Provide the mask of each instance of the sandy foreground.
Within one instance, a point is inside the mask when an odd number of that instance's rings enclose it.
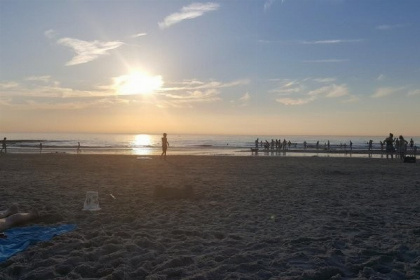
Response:
[[[46,154],[36,155],[8,154],[0,157],[0,208],[4,209],[13,203],[18,203],[22,211],[38,208],[43,217],[36,223],[42,225],[72,223],[77,225],[77,230],[33,246],[0,264],[0,279],[265,279],[420,279],[420,164],[403,163],[397,160],[354,158],[288,157],[251,157],[171,156],[165,161],[155,157],[148,158],[135,156]],[[101,210],[96,212],[82,211],[87,191],[98,191]]]

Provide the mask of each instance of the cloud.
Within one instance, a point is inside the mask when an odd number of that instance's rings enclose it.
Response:
[[[31,76],[26,78],[25,80],[29,81],[33,81],[47,83],[50,81],[51,77],[52,76],[46,75],[42,76]]]
[[[209,103],[221,100],[220,96],[220,91],[216,89],[208,89],[206,90],[198,90],[181,92],[177,92],[167,93],[157,102],[157,106],[165,108],[166,107],[192,107],[193,104],[198,103]]]
[[[264,11],[266,11],[273,5],[276,0],[266,0],[264,4]],[[283,4],[285,1],[286,0],[281,0],[281,4]]]
[[[314,45],[321,44],[337,44],[352,43],[361,42],[364,40],[360,39],[331,39],[333,40],[328,40],[310,41],[304,41],[301,43],[306,44],[310,44]]]
[[[357,96],[353,95],[349,95],[347,98],[342,101],[342,103],[356,103],[360,101],[360,98]]]
[[[303,105],[311,102],[315,100],[315,98],[313,97],[309,97],[305,98],[280,98],[276,99],[276,101],[284,105]]]
[[[264,11],[268,10],[272,5],[275,1],[276,0],[266,0],[264,4]]]
[[[62,38],[57,41],[58,44],[68,47],[72,48],[76,55],[68,62],[65,64],[68,66],[76,65],[86,63],[95,60],[101,56],[109,54],[109,51],[117,48],[123,45],[125,43],[118,41],[112,41],[106,42],[96,41],[85,41],[77,39],[71,38]]]
[[[110,79],[110,84],[95,87],[90,89],[82,90],[76,88],[64,87],[50,76],[47,75],[43,76],[34,76],[28,77],[19,82],[6,82],[0,83],[0,105],[20,109],[44,108],[54,110],[58,108],[71,109],[90,108],[91,106],[106,107],[112,106],[112,104],[128,104],[132,102],[147,102],[147,100],[142,99],[137,95],[118,96],[115,86],[115,79]],[[153,94],[153,105],[160,107],[191,107],[195,104],[216,102],[222,100],[221,95],[225,88],[241,87],[249,82],[248,80],[236,80],[227,82],[215,81],[186,80],[179,82],[167,82],[168,88],[162,88]],[[249,95],[247,93],[238,100],[244,104],[249,100]]]
[[[383,25],[379,25],[375,27],[375,29],[383,31],[387,31],[394,30],[394,29],[401,28],[405,26],[404,24],[385,24]]]
[[[47,38],[52,39],[56,37],[57,36],[57,32],[55,30],[51,29],[50,29],[46,31],[45,30],[44,34]]]
[[[239,107],[243,107],[248,106],[248,104],[251,99],[251,97],[249,93],[247,91],[245,94],[238,99],[236,100],[231,100],[230,103],[234,106]]]
[[[285,105],[302,105],[307,104],[321,98],[342,98],[346,97],[348,99],[342,102],[354,102],[358,99],[350,95],[348,88],[345,84],[334,84],[335,78],[307,78],[302,80],[285,80],[281,81],[279,87],[270,91],[270,92],[275,93],[279,96],[276,100],[278,102]]]
[[[384,87],[382,88],[378,88],[373,95],[370,96],[373,98],[381,98],[389,96],[397,93],[401,91],[404,88],[398,88]]]
[[[336,81],[336,78],[313,78],[312,80],[319,83],[331,83]]]
[[[159,107],[192,107],[193,104],[200,103],[208,103],[223,100],[220,96],[223,89],[227,88],[238,87],[248,84],[249,80],[236,80],[228,82],[213,81],[203,81],[192,79],[194,80],[186,80],[179,82],[168,82],[168,87],[162,88],[159,98],[158,96]],[[245,102],[244,96],[240,102]]]
[[[408,92],[408,96],[411,96],[420,95],[420,89],[414,89],[416,90],[412,90]]]
[[[209,3],[193,3],[188,6],[183,7],[180,12],[174,13],[166,17],[163,21],[158,23],[159,27],[163,29],[167,28],[182,21],[199,17],[205,14],[205,13],[217,10],[221,6],[216,3],[207,2]]]
[[[19,85],[18,83],[14,82],[3,82],[5,83],[0,83],[0,89],[6,90],[7,89],[17,88]],[[0,91],[0,95],[1,97],[1,93]]]
[[[114,91],[107,88],[96,88],[89,90],[82,90],[61,86],[59,81],[53,80],[49,75],[43,76],[34,76],[23,79],[20,83],[14,82],[0,83],[0,106],[3,106],[21,110],[34,110],[38,109],[47,110],[64,110],[105,107],[109,107],[115,104],[127,103],[129,101],[117,97]]]
[[[148,34],[146,33],[136,33],[138,34],[134,34],[130,36],[132,38],[136,38],[140,37],[145,36]]]
[[[325,86],[308,92],[309,97],[310,96],[323,96],[328,98],[332,98],[341,97],[349,94],[347,87],[344,84],[340,85],[333,84],[331,85]]]
[[[239,100],[242,102],[246,102],[250,100],[250,97],[249,93],[244,93],[246,94],[242,96]]]
[[[383,81],[385,79],[385,75],[381,74],[376,78],[376,80],[381,81]]]
[[[348,59],[324,59],[322,60],[305,60],[302,62],[307,63],[341,63],[349,61]]]
[[[213,81],[205,82],[197,80],[184,80],[184,81],[177,83],[172,83],[173,85],[172,87],[168,87],[164,90],[168,91],[191,90],[198,90],[214,88],[225,88],[238,86],[245,85],[249,83],[249,80],[236,80],[229,82],[225,83],[218,81]]]
[[[68,98],[102,97],[111,96],[109,95],[115,96],[114,92],[110,91],[109,89],[99,88],[100,87],[90,90],[80,90],[61,86],[60,82],[52,79],[48,74],[44,76],[31,76],[23,79],[20,83],[16,82],[0,83],[0,97],[6,98],[13,97],[23,98],[29,100],[32,98],[59,98],[63,99]]]

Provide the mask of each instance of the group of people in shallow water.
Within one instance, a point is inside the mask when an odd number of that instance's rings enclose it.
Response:
[[[399,158],[404,159],[407,153],[409,147],[413,154],[416,155],[417,153],[417,146],[414,145],[414,142],[412,138],[411,138],[409,143],[401,134],[399,137],[394,138],[394,137],[393,133],[390,133],[388,137],[382,142],[383,141],[380,142],[381,146],[381,150],[383,150],[385,145],[386,156],[388,160],[390,155],[392,160],[394,156],[394,153],[398,159],[399,156]]]
[[[417,146],[414,145],[414,140],[411,138],[409,142],[401,135],[398,137],[394,138],[394,136],[391,132],[388,137],[383,141],[379,142],[382,151],[386,150],[385,151],[388,159],[390,155],[392,159],[394,155],[403,159],[409,150],[413,155],[417,154]],[[258,137],[255,141],[255,148],[250,149],[253,151],[258,151],[259,148],[264,149],[264,151],[284,151],[289,149],[292,147],[296,148],[298,143],[293,143],[289,140],[290,141],[276,139],[272,139],[270,143],[268,140],[260,141]],[[322,149],[322,148],[318,140],[315,145],[309,146],[305,140],[303,143],[303,149],[305,150],[310,147],[314,148],[317,150]],[[367,142],[369,154],[373,152],[373,140],[370,140]],[[331,150],[331,145],[329,140],[324,143],[324,150],[329,151]],[[340,150],[344,149],[347,154],[347,143],[340,143],[339,148]],[[353,143],[350,139],[349,144],[349,148],[351,152],[353,149]]]
[[[291,143],[291,141],[286,141],[286,139],[284,139],[282,143],[281,139],[275,139],[277,140],[272,139],[269,143],[266,139],[265,142],[261,141],[260,142],[258,138],[255,141],[255,148],[259,149],[258,148],[260,147],[265,149],[266,150],[270,150],[268,149],[275,150],[283,150],[290,149],[292,145],[293,145],[295,148],[297,144],[295,143]]]

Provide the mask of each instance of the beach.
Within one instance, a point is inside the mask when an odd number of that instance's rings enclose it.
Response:
[[[420,279],[420,164],[375,158],[227,156],[171,156],[170,151],[166,161],[157,156],[97,155],[55,153],[47,154],[8,154],[0,156],[0,211],[17,202],[22,212],[37,208],[41,216],[36,225],[76,224],[77,229],[44,242],[38,243],[0,264],[0,279],[260,279]],[[98,191],[100,211],[83,211],[87,191]]]

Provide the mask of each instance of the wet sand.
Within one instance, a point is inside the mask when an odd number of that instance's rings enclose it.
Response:
[[[255,157],[168,156],[167,161],[152,156],[41,154],[43,155],[8,154],[0,156],[0,205],[2,210],[13,203],[18,203],[21,210],[26,211],[37,208],[43,217],[36,223],[42,225],[72,223],[77,225],[77,230],[35,245],[0,264],[0,279],[285,279],[420,279],[420,164],[373,158],[281,157]],[[101,210],[92,212],[82,210],[87,191],[98,191]]]

